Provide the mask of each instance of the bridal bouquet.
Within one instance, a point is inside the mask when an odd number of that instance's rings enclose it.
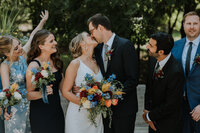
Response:
[[[34,84],[36,88],[39,88],[42,93],[42,98],[44,103],[48,103],[48,100],[46,90],[46,86],[49,85],[50,85],[50,83],[56,80],[54,75],[49,65],[51,63],[43,63],[43,65],[37,69],[36,68],[32,68],[31,71],[32,78],[31,80],[32,84]]]
[[[93,124],[96,126],[95,118],[96,120],[97,115],[102,114],[103,114],[104,118],[107,117],[107,113],[109,115],[110,121],[110,127],[111,125],[111,119],[112,113],[111,108],[111,104],[113,105],[117,105],[118,101],[118,99],[122,99],[122,94],[123,94],[122,90],[123,86],[119,81],[115,80],[116,76],[115,75],[111,75],[108,79],[105,80],[105,79],[100,82],[95,81],[94,77],[92,75],[88,74],[86,74],[85,79],[86,84],[82,85],[81,86],[80,92],[79,96],[81,100],[81,104],[80,108],[82,108],[82,107],[88,110],[89,111],[89,115],[88,117],[90,120],[92,124]]]
[[[8,110],[9,115],[11,110],[11,106],[12,106],[16,105],[20,103],[23,97],[25,97],[25,94],[23,94],[19,91],[19,87],[17,83],[16,82],[10,86],[9,89],[5,89],[1,92],[0,93],[0,107],[3,109],[7,108]]]

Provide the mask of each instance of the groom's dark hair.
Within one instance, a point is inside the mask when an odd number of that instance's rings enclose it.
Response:
[[[173,37],[169,34],[162,32],[158,32],[156,33],[151,35],[150,38],[151,38],[155,40],[156,40],[157,44],[156,42],[157,48],[157,53],[159,50],[163,50],[165,55],[167,55],[171,52],[171,48],[172,49],[174,45],[174,41]]]
[[[109,18],[104,15],[100,13],[98,13],[94,15],[88,19],[87,23],[89,26],[90,22],[91,22],[93,26],[97,29],[99,24],[103,26],[108,30],[111,30],[111,27],[110,20],[108,19]]]

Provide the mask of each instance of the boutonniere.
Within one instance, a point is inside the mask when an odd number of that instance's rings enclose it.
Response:
[[[106,54],[106,55],[109,61],[110,59],[111,61],[111,57],[113,54],[114,49],[109,50]]]
[[[162,69],[159,69],[155,71],[154,76],[155,79],[163,79],[164,77],[164,71],[163,73]]]
[[[198,53],[194,60],[195,65],[196,64],[200,64],[200,57]]]

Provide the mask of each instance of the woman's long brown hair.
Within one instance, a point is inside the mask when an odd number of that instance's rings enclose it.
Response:
[[[45,39],[51,34],[53,34],[47,30],[43,29],[41,30],[40,30],[35,34],[31,43],[31,46],[30,50],[27,55],[27,62],[28,64],[37,57],[40,56],[41,52],[40,47],[39,49],[39,45],[44,45]],[[53,64],[57,70],[61,70],[62,72],[63,67],[63,63],[60,58],[60,55],[57,49],[57,52],[52,54],[50,57],[53,62]]]

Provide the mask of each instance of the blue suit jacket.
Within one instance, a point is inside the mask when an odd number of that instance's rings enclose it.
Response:
[[[192,67],[189,73],[187,79],[185,75],[185,81],[184,89],[187,89],[187,92],[188,100],[191,110],[199,104],[200,104],[200,64],[194,63],[193,63]],[[184,47],[186,40],[186,38],[183,38],[183,39],[176,41],[173,48],[171,52],[172,52],[173,56],[181,63],[182,66],[182,55]],[[195,57],[198,53],[200,56],[200,41],[199,43]]]

